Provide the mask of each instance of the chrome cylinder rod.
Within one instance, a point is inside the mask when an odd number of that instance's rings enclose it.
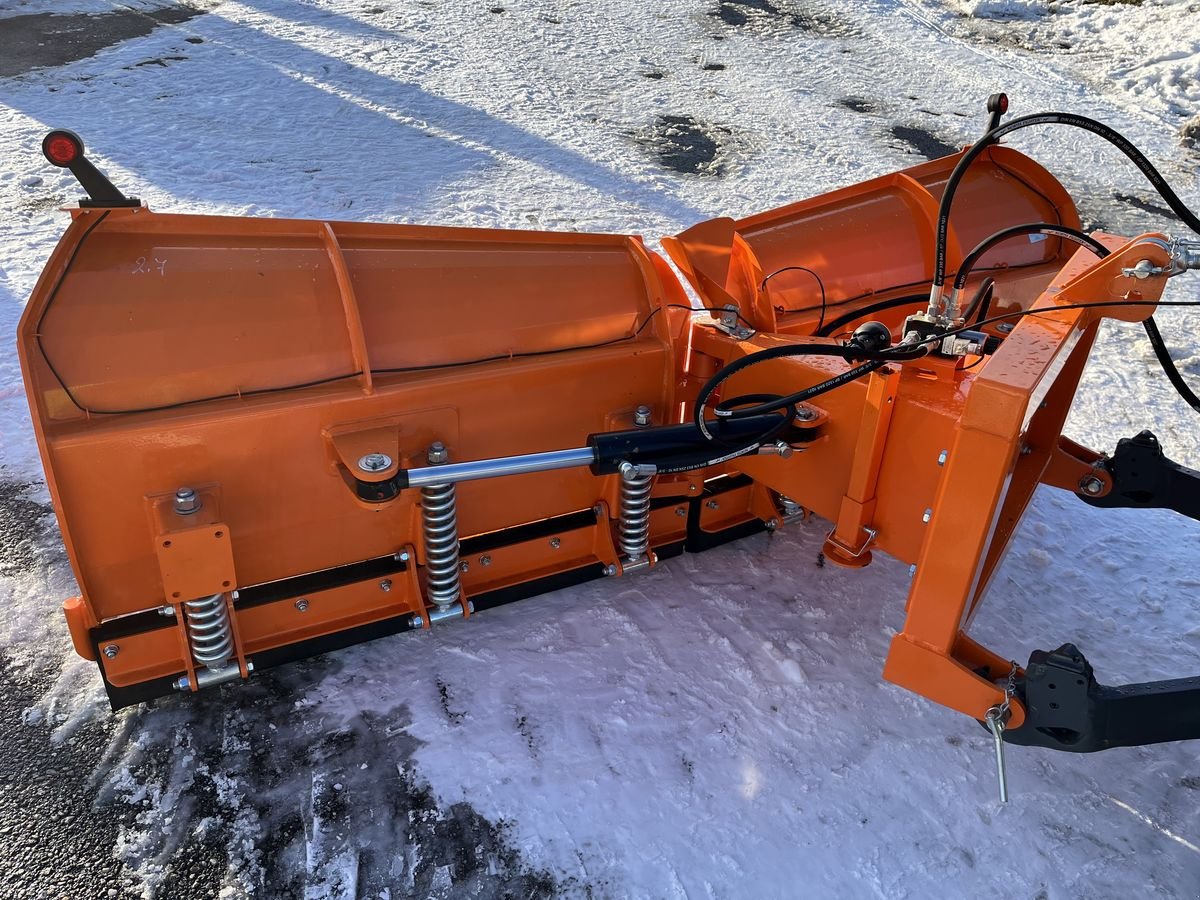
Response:
[[[585,466],[595,463],[595,451],[590,447],[553,451],[493,459],[456,463],[449,463],[405,470],[404,474],[410,487],[423,487],[429,485],[447,484],[505,476]]]

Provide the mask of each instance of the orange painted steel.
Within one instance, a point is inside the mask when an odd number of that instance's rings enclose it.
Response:
[[[745,219],[714,219],[662,243],[706,307],[733,306],[754,332],[734,334],[712,316],[689,316],[685,292],[666,263],[634,237],[156,214],[144,209],[78,209],[35,290],[20,325],[19,351],[47,478],[81,596],[63,604],[77,651],[100,664],[115,705],[138,700],[144,686],[186,676],[193,691],[202,677],[181,603],[219,594],[230,610],[237,675],[303,647],[312,653],[436,618],[426,599],[420,490],[404,490],[387,502],[366,502],[354,492],[361,457],[383,453],[387,464],[362,479],[375,485],[425,463],[429,445],[440,440],[456,462],[581,447],[591,433],[630,428],[635,408],[648,405],[655,425],[683,422],[702,383],[721,366],[760,349],[786,344],[875,302],[929,292],[936,209],[956,155]],[[1055,306],[1154,290],[1119,274],[1135,258],[1162,262],[1153,244],[1102,239],[1117,252],[1101,264],[1057,240],[1001,244],[980,261],[997,284],[993,312],[1031,309],[986,361],[927,359],[892,365],[805,405],[816,438],[790,457],[749,456],[688,474],[659,476],[653,488],[649,543],[662,557],[777,524],[781,496],[830,521],[830,559],[862,565],[878,550],[915,565],[904,630],[894,638],[884,677],[976,718],[1001,699],[1010,663],[969,639],[965,630],[1036,485],[1072,487],[1100,457],[1059,434],[1101,316],[1143,319],[1151,306],[1055,311]],[[576,468],[460,483],[456,500],[465,608],[624,570],[614,537],[619,479]],[[951,268],[983,236],[1030,220],[1080,225],[1070,196],[1046,171],[1015,151],[997,145],[972,165],[958,192],[949,249]],[[847,369],[834,357],[791,357],[757,365],[731,378],[725,393],[795,392]],[[200,509],[179,510],[175,490],[194,488]],[[874,315],[897,327],[909,307]],[[1014,701],[1011,728],[1025,715]]]

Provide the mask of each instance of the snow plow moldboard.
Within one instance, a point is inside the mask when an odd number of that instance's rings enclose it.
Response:
[[[89,163],[72,132],[52,132],[42,147],[51,162],[71,169],[88,191],[38,283],[20,324],[19,351],[48,483],[81,594],[63,605],[77,652],[98,662],[113,708],[248,677],[255,671],[401,630],[439,628],[507,602],[597,577],[629,577],[683,551],[696,552],[813,514],[831,522],[824,555],[838,565],[866,566],[877,549],[912,564],[906,623],[884,663],[885,678],[988,724],[999,740],[1079,750],[1200,736],[1196,680],[1112,689],[1097,684],[1083,655],[1069,644],[1022,668],[971,640],[965,630],[1037,485],[1052,484],[1099,506],[1167,506],[1197,516],[1197,475],[1170,462],[1146,433],[1109,459],[1060,435],[1101,318],[1147,320],[1168,276],[1197,264],[1195,246],[1159,235],[1083,235],[1071,195],[1038,163],[1000,144],[996,108],[986,138],[964,152],[748,218],[707,220],[662,243],[706,308],[694,311],[668,263],[632,236],[157,214],[125,196]]]

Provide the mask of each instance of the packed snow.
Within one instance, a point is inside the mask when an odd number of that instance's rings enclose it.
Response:
[[[0,357],[0,672],[23,702],[5,728],[51,761],[88,811],[55,821],[54,830],[105,829],[89,873],[69,874],[61,851],[19,841],[20,823],[0,820],[0,856],[15,896],[90,896],[102,869],[111,896],[352,898],[538,896],[725,898],[1003,896],[1042,898],[1200,895],[1200,761],[1190,744],[1115,750],[1087,757],[1010,747],[1011,804],[998,805],[990,738],[977,724],[880,680],[889,637],[902,625],[907,568],[883,556],[864,572],[815,565],[826,524],[815,520],[619,580],[597,582],[495,610],[459,625],[377,641],[201,696],[111,715],[92,664],[74,658],[57,605],[74,587],[52,522],[11,337]],[[1052,108],[1083,112],[1117,127],[1146,152],[1192,208],[1200,208],[1199,153],[1184,141],[1200,100],[1200,19],[1195,2],[1107,3],[697,0],[493,0],[492,4],[345,0],[208,0],[199,14],[68,63],[0,79],[0,332],[10,336],[79,188],[40,157],[39,140],[50,127],[73,127],[115,182],[163,211],[642,233],[654,241],[711,215],[744,215],[907,166],[979,136],[987,94],[1006,89],[1016,114]],[[1037,496],[972,630],[981,641],[1016,659],[1074,640],[1110,684],[1200,674],[1200,524],[1160,511],[1098,511],[1048,488]],[[1197,421],[1161,376],[1139,327],[1105,326],[1068,427],[1069,435],[1099,449],[1150,426],[1175,460],[1200,468]],[[1012,139],[1070,186],[1090,226],[1127,234],[1174,228],[1158,197],[1114,149],[1078,132],[1039,128]],[[0,0],[0,16],[164,9],[166,2]],[[1185,375],[1200,382],[1200,339],[1187,309],[1161,311],[1158,320]],[[1200,298],[1200,276],[1174,279],[1170,299]],[[4,779],[0,810],[27,806]]]

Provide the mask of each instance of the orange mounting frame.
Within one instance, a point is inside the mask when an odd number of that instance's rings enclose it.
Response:
[[[875,316],[895,329],[929,291],[933,220],[956,155],[742,220],[715,219],[662,242],[705,306],[735,308],[750,332],[687,312],[686,294],[666,262],[635,237],[153,214],[145,208],[76,210],[21,319],[19,352],[47,479],[80,591],[63,605],[77,652],[99,662],[114,708],[166,692],[183,675],[195,691],[199,680],[184,601],[223,594],[232,623],[238,674],[411,627],[431,627],[419,490],[404,490],[385,502],[367,502],[355,492],[358,460],[371,453],[387,460],[368,480],[423,466],[431,443],[442,442],[456,462],[583,446],[589,434],[627,428],[642,405],[656,426],[684,421],[702,383],[732,360],[862,315],[881,301],[915,297]],[[1120,270],[1143,258],[1162,265],[1165,253],[1155,240],[1100,237],[1115,253],[1099,264],[1056,239],[1001,245],[980,262],[996,281],[996,311],[1028,311],[987,360],[927,359],[889,366],[806,404],[814,439],[790,457],[748,455],[699,472],[657,477],[651,499],[650,544],[659,560],[779,525],[784,498],[832,522],[825,552],[836,563],[865,566],[878,549],[915,566],[905,626],[892,642],[884,677],[977,719],[1002,698],[1010,662],[970,640],[965,630],[1038,483],[1074,489],[1100,458],[1060,434],[1100,317],[1144,319],[1151,306],[1058,307],[1101,300],[1157,299],[1162,279],[1134,282]],[[565,468],[457,486],[463,614],[590,578],[624,574],[616,543],[619,477]],[[982,238],[1007,225],[1037,220],[1080,225],[1070,196],[1043,168],[999,145],[975,161],[960,187],[949,245],[951,266]],[[846,370],[834,357],[791,357],[755,366],[730,379],[727,391],[789,393]],[[182,485],[195,489],[200,508],[181,511],[172,500]],[[1025,715],[1014,702],[1010,728]]]

